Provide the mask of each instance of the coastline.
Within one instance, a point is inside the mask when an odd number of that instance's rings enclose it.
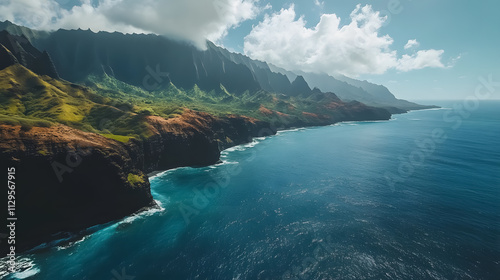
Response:
[[[151,210],[158,207],[151,193],[150,187],[150,181],[156,177],[160,176],[166,172],[183,167],[189,167],[193,168],[200,167],[213,166],[219,164],[221,159],[221,153],[235,147],[251,144],[255,139],[264,138],[278,134],[317,127],[322,127],[341,124],[348,121],[337,122],[325,124],[305,126],[289,127],[278,130],[273,128],[269,123],[259,121],[253,123],[243,117],[244,122],[235,127],[234,117],[228,121],[224,120],[210,119],[208,126],[200,128],[200,132],[202,139],[190,144],[201,144],[201,147],[189,148],[190,142],[185,142],[181,145],[189,145],[185,148],[176,148],[180,156],[185,152],[195,159],[193,163],[186,162],[170,168],[167,164],[166,169],[156,170],[146,173],[150,169],[162,166],[150,160],[164,153],[169,151],[173,148],[168,143],[174,141],[171,137],[159,133],[156,138],[141,142],[134,141],[124,145],[119,145],[121,149],[125,149],[122,158],[128,162],[129,168],[136,170],[135,172],[144,172],[144,195],[151,196],[151,201],[139,207],[129,214],[111,217],[107,218],[103,216],[99,221],[91,222],[90,220],[86,222],[79,222],[83,227],[78,225],[66,226],[65,222],[58,221],[60,230],[53,231],[52,235],[58,233],[67,236],[83,234],[90,228],[101,225],[111,223],[132,217]],[[23,238],[26,240],[23,247],[19,249],[19,254],[31,251],[39,247],[41,244],[53,242],[55,239],[48,236],[31,238],[29,234]],[[130,199],[135,199],[125,191],[121,193],[110,192],[110,196],[123,195],[128,195]],[[82,156],[84,164],[90,164],[89,169],[93,164],[86,158],[93,154]],[[217,139],[225,141],[216,145],[208,144]],[[385,120],[357,120],[353,122],[389,121]],[[222,130],[216,134],[201,131],[212,131],[217,128]],[[65,184],[69,183],[68,187],[71,188],[71,182],[75,180],[65,180]],[[23,232],[38,232],[33,228],[29,231],[23,229]],[[85,176],[86,169],[83,169],[79,176]],[[198,155],[196,151],[204,149],[202,155]],[[25,156],[23,160],[29,162],[31,157]],[[377,117],[368,115],[363,117],[368,119]],[[49,178],[41,177],[45,181],[50,182]],[[38,212],[34,211],[32,216],[36,217]],[[76,173],[70,173],[67,177],[74,176]],[[156,127],[161,128],[163,124],[159,123]],[[208,155],[211,157],[203,159],[199,157],[206,157]],[[167,141],[163,140],[165,137],[169,137]],[[79,212],[81,216],[86,212]],[[352,118],[359,118],[362,116],[356,116]],[[199,117],[205,117],[202,113]],[[50,165],[42,163],[38,165]],[[65,211],[63,208],[58,211]]]
[[[163,220],[163,215],[170,215],[176,211],[176,202],[181,200],[183,196],[178,196],[174,195],[170,197],[172,190],[177,189],[181,193],[190,193],[190,185],[184,190],[182,182],[170,181],[169,176],[176,177],[181,174],[185,175],[189,174],[193,178],[197,178],[199,174],[204,174],[205,169],[198,170],[182,169],[179,173],[175,172],[176,168],[157,173],[156,177],[162,173],[166,173],[163,178],[156,180],[152,176],[152,186],[151,190],[156,199],[161,200],[167,210],[163,213],[157,213],[150,216],[143,212],[119,220],[115,222],[107,228],[99,229],[99,232],[91,233],[92,236],[84,237],[71,243],[64,242],[51,249],[46,249],[42,252],[42,256],[46,254],[50,256],[57,254],[56,262],[64,262],[64,254],[68,254],[75,251],[85,251],[100,243],[95,243],[95,240],[103,236],[110,236],[108,238],[115,240],[117,237],[113,235],[117,229],[125,229],[118,234],[128,234],[129,228],[141,227],[145,224],[155,225],[158,221]],[[272,139],[269,137],[258,138],[260,137],[253,138],[251,142],[223,150],[222,160],[238,162],[243,163],[243,161],[256,152],[258,157],[266,154],[273,150],[268,147],[269,144],[275,147],[279,147],[281,143],[285,142],[292,138],[298,137],[303,140],[307,140],[308,135],[316,133],[323,135],[338,134],[334,131],[343,131],[338,135],[342,134],[341,138],[346,139],[354,139],[349,131],[353,132],[353,135],[363,135],[363,130],[369,130],[374,129],[382,131],[386,131],[386,126],[391,126],[404,127],[404,125],[412,125],[408,121],[415,117],[410,114],[407,116],[398,117],[398,123],[389,124],[390,120],[378,125],[367,124],[363,121],[357,122],[338,122],[329,126],[339,126],[339,128],[329,128],[326,126],[315,126],[280,130],[278,134],[283,133],[282,139]],[[44,275],[50,267],[46,267],[37,261],[39,252],[35,252],[31,258],[34,262],[31,271],[41,270],[40,275]],[[417,115],[425,116],[429,115],[439,118],[440,114],[437,110],[435,113],[422,113]],[[233,189],[238,190],[238,184],[227,189],[227,192],[233,192]],[[348,126],[350,123],[358,123],[357,128]],[[254,144],[252,150],[250,144],[256,141],[261,143],[257,144],[257,148]],[[133,249],[130,256],[129,261],[135,257]],[[250,188],[240,188],[245,189],[250,193],[255,192]],[[365,227],[368,231],[372,226],[365,223]],[[179,214],[174,218],[182,220]],[[396,135],[400,133],[396,130],[392,130]],[[352,201],[347,201],[345,205],[350,205]],[[257,165],[253,164],[258,167],[261,162],[257,160]],[[170,236],[161,235],[166,237],[165,243]],[[27,254],[20,256],[30,258]],[[223,170],[225,167],[215,167]],[[401,121],[405,121],[403,126],[400,122]],[[285,134],[289,132],[295,132],[297,133]],[[248,169],[242,165],[243,170]],[[200,221],[203,223],[205,216]],[[416,116],[418,112],[412,112]],[[391,162],[390,157],[386,161]],[[216,174],[220,171],[212,171]],[[367,207],[363,204],[362,206],[355,207]],[[350,177],[349,173],[344,175]],[[258,191],[256,197],[261,193]],[[223,156],[229,153],[228,157]],[[223,194],[221,197],[228,197]],[[144,271],[140,270],[139,275]],[[342,150],[342,145],[338,147]],[[404,198],[404,193],[400,195]],[[167,179],[167,185],[164,184]],[[174,228],[175,226],[168,222]],[[235,215],[239,215],[236,211]],[[360,223],[364,223],[361,219]],[[58,253],[57,252],[62,250],[62,252]],[[80,257],[85,255],[80,254]],[[148,235],[147,231],[144,232]]]
[[[141,217],[146,217],[160,211],[165,210],[153,196],[154,204],[146,206],[129,215],[103,223],[96,224],[76,232],[59,232],[64,237],[57,239],[51,240],[37,245],[27,250],[20,252],[19,255],[36,252],[40,250],[62,246],[63,247],[70,247],[83,241],[91,235],[110,226],[117,225],[124,223],[129,223]],[[371,120],[349,121],[342,121],[333,123],[326,125],[313,125],[309,126],[293,127],[276,130],[275,134],[264,136],[255,136],[242,143],[226,147],[220,151],[218,162],[210,165],[202,166],[205,167],[216,166],[220,164],[224,164],[224,162],[221,163],[221,154],[224,152],[229,152],[233,149],[255,143],[255,144],[248,148],[254,147],[258,142],[257,141],[272,137],[284,133],[300,131],[331,126],[338,126],[343,124],[368,123],[388,122],[395,119],[391,117],[389,120]],[[153,179],[161,176],[166,173],[182,168],[198,168],[201,166],[182,166],[159,171],[153,171],[147,174],[147,182],[150,184]],[[149,194],[153,195],[151,189]],[[422,110],[414,110],[418,112]]]
[[[404,113],[396,114],[392,114],[391,118],[387,120],[378,120],[356,121],[341,121],[326,125],[317,125],[297,127],[283,128],[285,129],[278,129],[274,135],[265,136],[259,137],[253,137],[249,142],[243,143],[226,148],[220,151],[221,153],[229,150],[236,147],[247,145],[251,143],[255,140],[269,138],[274,137],[282,133],[292,132],[311,129],[332,126],[338,126],[342,124],[368,123],[381,123],[398,120],[392,116],[394,115],[400,115],[407,114],[413,112],[425,111],[440,110],[448,110],[452,108],[448,108],[435,106],[439,108],[418,109],[414,110],[410,110]],[[147,174],[149,180],[160,176],[167,172],[169,172],[181,168],[198,168],[194,166],[184,166],[165,170],[157,171],[153,171]],[[216,163],[207,166],[215,166],[221,163]]]
[[[267,136],[263,136],[253,137],[249,142],[243,143],[226,148],[220,151],[220,153],[230,151],[235,148],[242,146],[248,145],[252,143],[256,140],[263,140],[267,138],[275,137],[283,133],[294,132],[311,129],[327,127],[332,126],[338,126],[342,124],[368,123],[382,123],[396,120],[398,119],[392,118],[388,120],[379,120],[357,121],[342,121],[326,125],[317,125],[298,127],[294,127],[282,129],[277,130],[276,134]],[[154,171],[147,174],[149,180],[153,179],[157,177],[161,176],[166,173],[182,168],[201,168],[198,166],[181,166],[183,167],[178,167],[170,169],[159,171]],[[220,162],[205,166],[201,167],[207,167],[216,166],[222,163]],[[421,110],[413,110],[415,111],[430,110],[434,109],[423,109]]]

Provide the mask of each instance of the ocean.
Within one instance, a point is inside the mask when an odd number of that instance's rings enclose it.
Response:
[[[223,151],[221,164],[200,168],[181,168],[160,173],[151,179],[152,194],[161,207],[115,222],[89,229],[89,234],[39,248],[20,257],[23,272],[8,275],[0,274],[3,279],[101,279],[109,280],[184,279],[500,279],[500,101],[484,101],[474,104],[457,101],[428,102],[439,106],[443,109],[417,111],[393,116],[393,120],[381,122],[356,122],[278,132],[276,136],[255,139],[252,143]]]

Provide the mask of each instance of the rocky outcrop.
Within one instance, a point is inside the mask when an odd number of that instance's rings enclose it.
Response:
[[[88,227],[118,219],[131,214],[143,208],[154,205],[147,177],[144,172],[136,168],[133,159],[127,149],[119,142],[91,133],[87,133],[61,125],[50,127],[36,127],[25,129],[19,126],[0,125],[0,166],[5,178],[7,177],[7,168],[15,167],[15,215],[18,219],[16,226],[16,249],[18,253],[31,248],[43,242],[56,238],[55,234],[62,232],[77,232]],[[7,242],[1,242],[0,251],[3,255],[7,249]],[[6,211],[2,211],[1,220],[6,221]],[[2,205],[7,205],[5,194]]]
[[[30,44],[30,41],[26,37],[13,35],[4,30],[0,32],[0,44],[9,51],[15,57],[17,62],[36,73],[40,75],[47,75],[58,80],[59,76],[49,54],[45,51],[41,52]],[[5,52],[0,49],[0,53]],[[13,65],[11,64],[6,66]],[[4,67],[0,69],[6,68]]]
[[[218,163],[221,151],[232,146],[250,142],[253,137],[272,135],[276,133],[276,129],[271,129],[268,123],[242,116],[229,116],[222,118],[218,118],[206,113],[192,111],[186,109],[182,116],[172,119],[167,119],[151,116],[145,117],[153,133],[151,137],[141,141],[132,140],[127,146],[131,154],[136,158],[137,168],[149,172],[187,166],[205,166]]]
[[[186,109],[182,115],[170,120],[155,116],[143,116],[151,135],[144,139],[132,139],[126,143],[119,142],[97,134],[85,132],[62,125],[39,127],[0,125],[0,166],[2,170],[12,167],[16,167],[16,215],[18,219],[16,248],[18,253],[42,243],[58,237],[57,232],[78,232],[89,227],[118,219],[155,204],[150,192],[150,187],[146,173],[186,166],[204,166],[218,163],[221,150],[237,145],[250,142],[252,138],[273,135],[279,126],[280,119],[274,124],[243,116],[230,115],[225,117],[219,117]],[[333,103],[329,105],[342,113],[347,120],[358,120],[387,119],[391,117],[385,110],[370,107],[358,102],[351,103]],[[331,117],[304,112],[309,119],[308,123],[298,122],[290,124],[297,126],[308,125],[324,125],[339,121]],[[7,243],[0,243],[0,253],[7,253]],[[279,118],[285,118],[287,114],[280,114]],[[1,219],[5,221],[6,217],[2,215]]]
[[[16,210],[17,224],[16,249],[18,253],[50,240],[61,237],[58,233],[77,232],[89,227],[118,219],[155,204],[150,192],[149,181],[145,173],[185,166],[203,166],[218,163],[221,149],[248,142],[254,137],[271,135],[276,132],[266,123],[251,118],[236,116],[218,118],[208,114],[186,110],[182,116],[171,119],[149,116],[145,117],[153,136],[139,140],[132,140],[125,144],[93,133],[88,133],[61,125],[49,127],[26,127],[6,125],[0,125],[0,166],[3,171],[14,166],[16,170]],[[0,243],[0,253],[7,253],[7,242]],[[4,211],[1,220],[6,220]]]
[[[18,63],[18,61],[16,57],[2,44],[0,42],[0,70],[1,70],[10,66]]]

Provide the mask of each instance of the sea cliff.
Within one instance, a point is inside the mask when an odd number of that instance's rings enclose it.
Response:
[[[16,252],[19,253],[51,240],[64,237],[67,232],[78,232],[92,226],[112,221],[149,207],[155,206],[146,173],[158,170],[163,170],[184,166],[205,166],[219,162],[220,151],[225,148],[250,141],[252,137],[269,135],[276,132],[270,128],[268,123],[245,117],[231,116],[224,118],[217,118],[205,113],[199,113],[187,110],[181,117],[169,120],[153,116],[145,117],[154,135],[146,139],[129,141],[124,143],[93,133],[85,132],[62,125],[26,128],[21,126],[0,125],[0,166],[3,171],[14,166],[16,170],[15,182],[16,186],[15,195],[16,200],[15,215],[18,219],[16,226]],[[7,253],[9,245],[2,241],[0,249],[2,255]]]

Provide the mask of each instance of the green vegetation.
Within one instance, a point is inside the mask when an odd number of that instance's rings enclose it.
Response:
[[[119,135],[109,134],[101,134],[102,136],[118,141],[123,143],[127,143],[130,139],[135,138],[133,137]]]
[[[82,86],[44,76],[39,76],[20,65],[13,65],[0,71],[0,124],[20,125],[27,131],[33,126],[46,127],[59,123],[70,126],[84,131],[105,134],[109,137],[123,142],[131,137],[147,137],[147,127],[141,120],[143,116],[137,113],[146,109],[134,105],[124,98],[107,98],[101,95],[97,94],[95,90]]]
[[[49,127],[53,125],[54,125],[54,123],[44,120],[28,118],[18,117],[19,116],[6,115],[0,114],[0,124],[6,124],[14,126],[22,126],[24,131],[26,131],[33,127]]]
[[[127,180],[130,184],[135,187],[136,186],[139,184],[143,184],[145,181],[144,177],[142,176],[137,175],[130,173],[129,172]]]
[[[336,117],[337,111],[331,108],[340,104],[334,95],[322,93],[314,93],[307,96],[292,97],[264,91],[246,92],[237,95],[229,92],[221,85],[220,90],[208,92],[202,90],[196,85],[190,89],[180,89],[171,83],[152,92],[124,83],[106,75],[100,76],[89,76],[83,86],[44,76],[39,76],[20,65],[13,65],[0,71],[0,124],[21,125],[25,131],[34,126],[47,127],[58,123],[70,126],[84,131],[98,133],[106,137],[125,143],[132,138],[142,139],[150,137],[153,133],[145,120],[147,116],[158,116],[168,119],[181,115],[186,108],[197,111],[205,112],[221,117],[232,114],[252,117],[269,122],[278,121],[280,125],[295,123],[307,123],[322,117]]]
[[[103,96],[110,99],[133,104],[133,111],[141,115],[154,115],[166,118],[172,118],[182,114],[184,108],[207,113],[221,117],[233,114],[251,117],[266,121],[278,121],[286,125],[289,122],[302,122],[306,123],[310,121],[311,116],[303,113],[311,112],[317,115],[336,117],[338,113],[331,109],[331,103],[339,102],[334,95],[326,93],[314,93],[308,96],[289,97],[282,94],[263,91],[251,92],[247,91],[240,95],[229,93],[222,84],[220,90],[207,92],[202,90],[196,85],[190,89],[180,89],[171,83],[164,85],[157,90],[149,92],[143,89],[126,84],[106,75],[98,76],[89,76],[85,84]]]

